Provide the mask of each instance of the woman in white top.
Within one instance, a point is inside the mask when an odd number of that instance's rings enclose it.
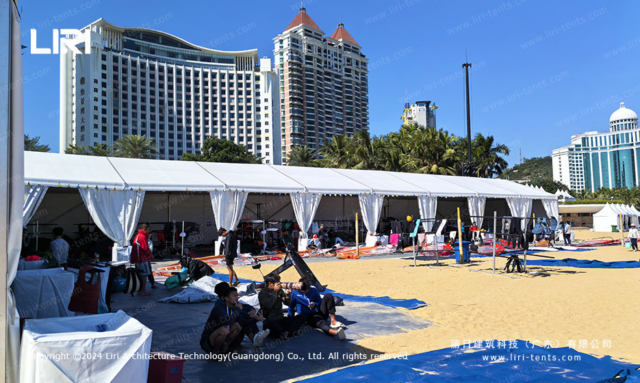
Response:
[[[568,221],[564,226],[564,239],[565,245],[571,246],[571,225]]]
[[[638,230],[633,223],[631,226],[628,233],[628,238],[630,239],[632,251],[636,252],[638,249],[637,243],[638,241]]]
[[[61,268],[62,267],[67,268],[67,262],[69,251],[69,246],[67,242],[62,238],[63,230],[60,226],[53,229],[54,240],[50,244],[51,251],[55,259]]]

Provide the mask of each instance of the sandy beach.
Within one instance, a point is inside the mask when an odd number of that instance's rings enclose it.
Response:
[[[396,259],[374,260],[334,260],[313,264],[312,269],[321,281],[332,289],[343,293],[423,300],[428,303],[427,307],[414,310],[403,310],[412,315],[431,321],[434,326],[393,336],[372,336],[358,342],[358,347],[386,353],[404,353],[413,354],[451,347],[452,342],[500,339],[508,340],[523,339],[539,346],[550,340],[552,347],[568,347],[573,340],[577,351],[598,356],[610,355],[615,358],[640,364],[640,335],[636,330],[640,323],[640,271],[636,269],[593,269],[562,267],[530,266],[528,274],[506,274],[502,269],[507,261],[503,258],[496,258],[496,275],[492,275],[492,258],[484,258],[473,258],[470,264],[456,266],[453,258],[442,262],[444,266],[433,266],[436,260],[418,261],[418,267],[413,268],[413,260]],[[583,252],[556,252],[547,254],[558,258],[595,259],[603,261],[623,261],[638,260],[640,255],[620,246],[609,246]],[[620,233],[596,233],[585,230],[576,230],[576,240],[600,237],[620,238]],[[240,278],[262,279],[259,272],[246,266],[236,268]],[[300,277],[291,269],[283,275],[283,280],[294,281]],[[588,346],[580,348],[580,342],[585,339]],[[262,270],[266,273],[272,269],[265,265]],[[226,273],[226,269],[218,268],[216,272]]]

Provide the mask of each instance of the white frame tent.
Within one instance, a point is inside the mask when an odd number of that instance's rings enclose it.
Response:
[[[612,232],[611,226],[613,225],[617,226],[619,231],[625,230],[631,223],[638,225],[638,217],[640,216],[640,212],[632,206],[617,204],[611,204],[607,203],[602,209],[593,215],[593,230],[599,232]],[[623,228],[620,228],[620,222],[619,218],[621,215],[624,217]]]
[[[416,197],[423,215],[434,215],[425,219],[435,219],[435,207],[439,198],[463,197],[468,199],[469,211],[476,215],[483,216],[486,198],[508,199],[530,205],[533,200],[545,200],[547,206],[557,204],[557,197],[542,190],[505,180],[394,172],[321,168],[308,168],[254,164],[207,163],[184,161],[169,161],[83,156],[52,153],[26,152],[25,157],[25,184],[30,187],[79,188],[86,204],[100,200],[99,195],[108,193],[110,202],[122,200],[124,204],[141,205],[145,192],[209,192],[216,222],[235,227],[242,214],[249,193],[291,194],[296,220],[310,225],[322,197],[328,195],[357,196],[365,224],[370,234],[375,231],[385,197]],[[112,237],[116,243],[123,243],[122,233],[130,232],[131,223],[139,216],[139,208],[123,209],[118,218],[127,228]],[[103,214],[98,203],[90,214],[96,222],[103,221],[108,228],[115,224]],[[85,193],[93,195],[93,199],[84,198]]]

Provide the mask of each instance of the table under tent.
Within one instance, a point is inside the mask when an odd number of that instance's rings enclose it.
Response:
[[[299,249],[304,249],[309,239],[307,235],[318,223],[347,237],[356,235],[355,214],[359,215],[360,242],[375,241],[377,233],[386,231],[390,219],[403,219],[409,214],[421,219],[424,230],[430,232],[435,219],[454,218],[459,207],[466,225],[471,223],[470,217],[489,215],[528,217],[532,215],[558,217],[557,197],[539,189],[504,180],[392,172],[262,165],[147,160],[26,152],[25,157],[26,205],[39,225],[56,225],[64,228],[66,233],[78,235],[83,230],[104,236],[103,242],[111,244],[111,260],[125,260],[123,255],[139,223],[149,222],[154,233],[163,233],[166,243],[179,239],[183,221],[190,224],[189,246],[210,245],[212,254],[218,253],[217,228],[239,228],[264,239],[278,235],[282,222],[294,221],[300,228]],[[478,218],[478,226],[490,229],[490,224]]]

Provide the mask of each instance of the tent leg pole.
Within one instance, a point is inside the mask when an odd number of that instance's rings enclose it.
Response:
[[[496,240],[497,220],[497,213],[498,212],[494,211],[494,216],[493,235],[493,272],[495,275],[495,270],[496,252]]]
[[[463,263],[464,259],[463,254],[462,234],[461,223],[460,208],[457,208],[457,217],[458,233],[458,237],[459,257],[459,262],[457,263]]]
[[[434,236],[434,241],[436,253],[436,264],[439,265],[439,259],[438,242],[438,238],[437,230]]]
[[[413,253],[414,263],[414,267],[417,267],[416,260],[416,250],[415,237],[413,237]]]

